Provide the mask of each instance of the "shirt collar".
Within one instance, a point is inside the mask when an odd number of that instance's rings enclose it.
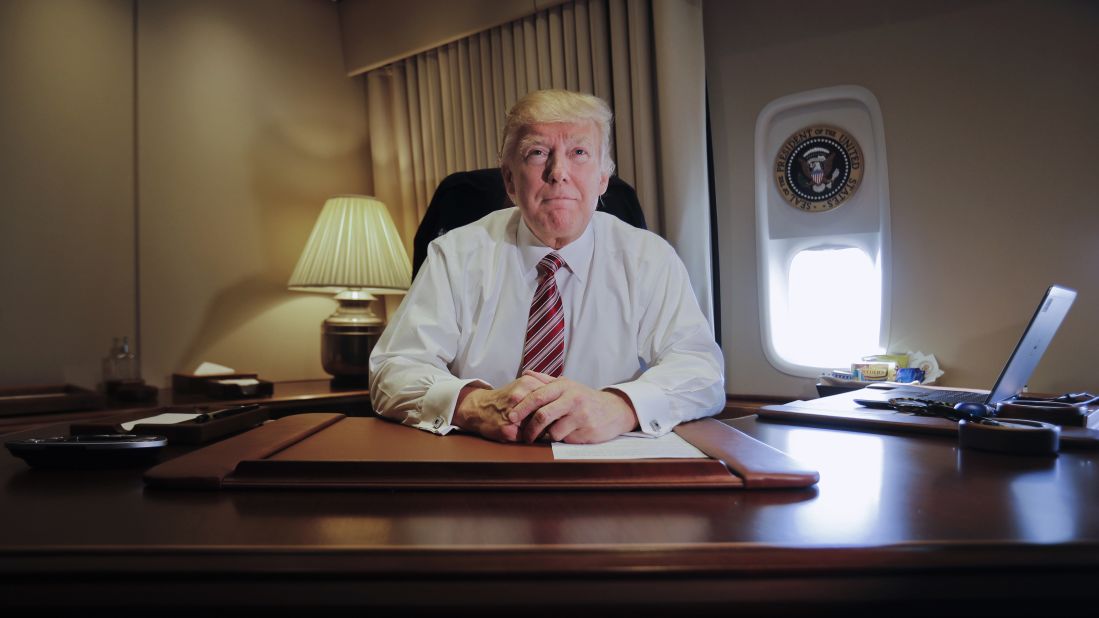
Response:
[[[559,256],[565,261],[567,269],[583,283],[587,278],[590,269],[594,251],[594,238],[593,223],[591,219],[584,231],[578,239],[556,251]],[[520,213],[516,239],[523,265],[524,272],[535,272],[539,261],[553,251],[541,242],[530,230],[523,219]]]

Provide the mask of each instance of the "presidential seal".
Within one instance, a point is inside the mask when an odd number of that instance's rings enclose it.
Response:
[[[784,141],[775,159],[774,173],[778,191],[790,206],[809,212],[826,212],[839,207],[854,195],[861,183],[864,164],[861,148],[853,136],[838,128],[827,126],[812,126],[797,131]]]

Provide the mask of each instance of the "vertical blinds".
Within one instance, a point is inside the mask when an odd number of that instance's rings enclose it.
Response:
[[[701,4],[695,0],[575,0],[365,73],[373,194],[387,204],[409,251],[417,227],[439,182],[452,172],[494,167],[506,111],[523,95],[534,89],[563,88],[591,93],[609,102],[615,116],[611,145],[617,175],[636,188],[649,228],[668,239],[683,259],[704,314],[713,320],[709,201],[705,131],[705,72]]]
[[[373,175],[374,193],[388,205],[408,246],[436,186],[450,172],[495,167],[506,112],[523,94],[536,89],[561,88],[591,93],[608,101],[616,115],[611,149],[620,176],[636,188],[651,228],[659,232],[653,111],[651,29],[649,3],[620,0],[583,0],[567,3],[391,64],[365,74]]]

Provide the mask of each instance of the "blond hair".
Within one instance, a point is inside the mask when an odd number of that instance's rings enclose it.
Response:
[[[610,132],[613,115],[608,105],[603,99],[587,94],[564,90],[552,89],[530,92],[519,100],[507,114],[501,148],[498,158],[501,165],[513,157],[517,146],[518,135],[523,127],[533,124],[550,123],[573,123],[589,121],[595,125],[601,136],[600,145],[601,164],[604,172],[609,175],[614,172],[615,165],[610,153]]]

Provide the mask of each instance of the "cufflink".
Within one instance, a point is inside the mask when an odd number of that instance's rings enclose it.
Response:
[[[433,421],[433,426],[435,429],[439,429],[442,425],[444,421],[441,417],[437,418]]]
[[[658,431],[660,430],[660,426],[659,422],[654,420],[655,421],[651,421],[650,426],[653,431]]]

